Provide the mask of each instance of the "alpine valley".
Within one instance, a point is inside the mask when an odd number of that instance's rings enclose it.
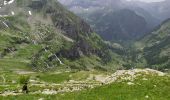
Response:
[[[0,0],[0,100],[146,100],[169,100],[170,96],[170,41],[170,28],[169,1],[167,0],[160,2],[147,3],[138,1],[114,0]]]

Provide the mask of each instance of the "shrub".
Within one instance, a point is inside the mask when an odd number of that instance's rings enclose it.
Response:
[[[24,84],[29,82],[30,77],[28,76],[20,76],[19,81],[20,84]]]

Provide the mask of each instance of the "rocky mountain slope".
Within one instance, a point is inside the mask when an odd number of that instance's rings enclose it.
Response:
[[[149,65],[147,66],[153,66],[151,67],[156,69],[163,70],[169,69],[170,63],[170,55],[169,57],[170,53],[170,23],[170,19],[169,19],[165,21],[151,33],[152,34],[147,35],[138,42],[136,44],[137,47],[142,51],[143,55],[143,56],[146,60]]]
[[[111,11],[104,14],[100,13],[103,16],[101,16],[98,14],[94,13],[91,18],[92,21],[89,23],[94,24],[95,22],[94,28],[98,34],[106,40],[117,42],[119,42],[127,40],[132,40],[141,36],[143,36],[143,33],[146,33],[149,29],[149,24],[148,26],[146,19],[138,15],[133,11],[128,9],[120,9],[122,10],[115,11]],[[100,17],[97,17],[98,15]],[[92,19],[93,17],[94,19],[94,20]],[[94,17],[95,15],[96,17]]]
[[[80,69],[90,69],[95,67],[93,66],[98,66],[98,68],[103,67],[100,65],[104,65],[110,62],[117,62],[117,60],[113,60],[114,57],[120,58],[119,61],[121,62],[120,53],[116,52],[121,48],[116,48],[111,45],[109,45],[102,40],[99,36],[95,34],[88,24],[87,24],[81,19],[69,11],[65,9],[62,5],[55,0],[49,0],[51,1],[43,0],[6,0],[1,3],[0,14],[0,34],[1,32],[0,39],[1,37],[0,44],[1,48],[0,49],[0,56],[3,64],[4,60],[10,61],[13,59],[20,61],[18,62],[23,62],[30,66],[36,70],[46,70],[55,68]],[[84,63],[92,60],[94,61],[87,65]]]

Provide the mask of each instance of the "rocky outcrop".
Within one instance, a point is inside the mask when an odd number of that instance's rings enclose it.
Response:
[[[105,84],[109,84],[115,82],[130,81],[126,84],[132,85],[134,83],[129,83],[132,82],[139,77],[139,78],[143,77],[143,80],[147,80],[147,75],[150,76],[165,76],[166,74],[162,72],[156,70],[150,69],[134,69],[132,70],[119,70],[117,71],[113,74],[112,75],[101,78],[96,78],[96,80],[101,82]]]

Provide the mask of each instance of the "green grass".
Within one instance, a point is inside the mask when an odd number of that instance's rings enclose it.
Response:
[[[32,55],[37,53],[41,48],[41,46],[39,45],[28,44],[30,45],[26,45],[20,46],[20,48],[17,52],[15,56],[15,57],[19,58],[23,58],[27,59],[32,57]]]
[[[51,83],[61,83],[65,81],[67,81],[71,78],[69,78],[70,73],[66,73],[54,74],[55,73],[49,74],[50,73],[46,74],[48,73],[43,73],[37,76],[40,80]]]
[[[70,98],[70,100],[74,99],[75,100],[94,100],[142,100],[146,99],[145,96],[147,95],[149,96],[149,100],[169,100],[170,96],[170,78],[168,77],[150,77],[148,81],[138,80],[137,79],[135,83],[141,84],[142,85],[138,85],[130,86],[125,83],[127,82],[123,83],[113,83],[113,84],[101,87],[89,90],[81,91],[83,92],[78,92],[67,94],[64,96],[62,98],[62,95],[60,100],[66,100]],[[156,85],[156,87],[153,86]]]
[[[81,72],[73,73],[71,76],[71,78],[75,80],[84,80],[88,78],[90,74],[90,72],[84,71],[79,71]]]
[[[4,50],[7,46],[9,46],[11,41],[14,41],[10,38],[12,37],[7,36],[9,35],[3,34],[5,33],[0,31],[0,52]]]
[[[165,77],[167,76],[162,77],[154,76],[148,76],[147,79],[149,80],[144,80],[138,79],[134,81],[135,85],[127,85],[127,82],[117,82],[109,85],[98,87],[93,89],[85,90],[78,92],[68,93],[53,95],[44,95],[40,94],[32,95],[31,94],[25,95],[16,96],[0,97],[0,99],[5,100],[36,100],[41,98],[45,98],[45,100],[169,100],[170,96],[170,77]],[[148,98],[145,97],[148,96]]]
[[[30,69],[27,64],[28,64],[26,60],[25,62],[23,59],[0,59],[0,70],[9,71],[9,70],[22,69],[26,69],[26,70]]]
[[[95,66],[97,66],[101,67],[102,63],[101,65],[100,58],[96,56],[91,55],[93,56],[90,56],[86,57],[88,56],[83,56],[78,59],[72,60],[67,59],[63,59],[64,64],[67,65],[72,69],[76,69],[83,70],[87,69],[92,68]]]

